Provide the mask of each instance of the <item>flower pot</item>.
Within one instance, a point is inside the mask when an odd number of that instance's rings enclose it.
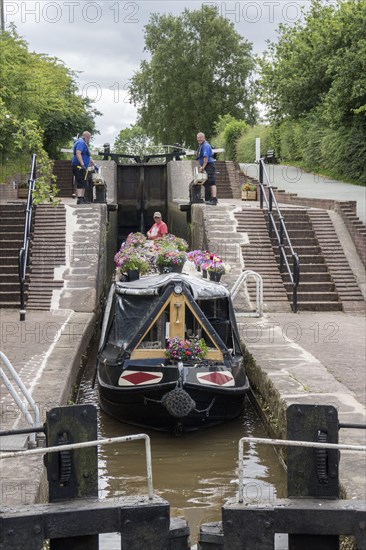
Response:
[[[206,279],[208,278],[207,273],[208,273],[206,269],[202,269],[202,277]]]
[[[160,274],[172,272],[177,273],[182,273],[183,267],[183,265],[179,265],[175,264],[174,265],[161,267],[162,266],[158,266],[158,270]]]
[[[257,193],[255,192],[257,191],[242,191],[242,200],[256,200]]]
[[[140,273],[139,270],[135,269],[136,270],[128,270],[128,279],[131,283],[131,281],[138,280],[139,278]]]
[[[220,281],[222,274],[223,273],[219,272],[209,271],[209,277],[211,281],[218,282]]]
[[[183,264],[179,265],[175,264],[171,266],[171,272],[178,273],[182,273],[183,268]]]

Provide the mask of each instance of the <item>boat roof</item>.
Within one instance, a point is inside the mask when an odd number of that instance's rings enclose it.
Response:
[[[198,277],[181,273],[168,273],[160,275],[154,275],[143,277],[135,281],[129,282],[116,282],[116,294],[143,295],[157,295],[161,294],[162,290],[167,284],[172,283],[181,284],[184,291],[184,286],[188,287],[195,300],[199,299],[201,300],[223,298],[228,298],[230,294],[229,290],[222,284]]]

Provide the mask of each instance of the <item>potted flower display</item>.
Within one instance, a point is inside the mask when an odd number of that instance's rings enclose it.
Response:
[[[204,339],[192,338],[185,340],[177,337],[171,339],[167,339],[167,345],[165,353],[167,359],[172,362],[182,362],[203,360],[206,356],[208,352],[208,349]]]
[[[132,247],[124,248],[117,253],[115,257],[116,268],[117,274],[123,274],[127,275],[129,280],[134,280],[138,279],[140,274],[144,274],[148,272],[149,266],[148,261],[145,256]]]
[[[136,248],[143,247],[145,244],[147,240],[146,236],[140,232],[134,232],[136,233],[131,233],[128,235],[126,240],[124,244],[125,247],[132,247]]]
[[[247,183],[243,184],[241,189],[242,191],[242,200],[256,200],[257,194],[257,189],[255,184],[249,182],[245,182]]]
[[[228,273],[232,267],[228,263],[223,262],[221,258],[211,253],[210,259],[206,261],[202,264],[202,268],[208,272],[210,280],[217,282],[221,281],[220,280],[222,275]]]
[[[186,251],[188,248],[188,243],[182,238],[169,233],[158,239],[156,239],[155,244],[158,248],[167,248],[176,249],[182,251]]]
[[[162,274],[165,271],[181,272],[185,263],[187,259],[187,255],[185,251],[175,249],[165,248],[161,248],[158,252],[155,259],[155,265]]]
[[[209,259],[210,255],[210,253],[206,251],[198,250],[194,250],[187,253],[187,258],[192,262],[193,262],[199,272],[201,270],[201,266],[204,261]]]

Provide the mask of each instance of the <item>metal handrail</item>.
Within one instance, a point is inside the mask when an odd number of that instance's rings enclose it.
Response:
[[[259,159],[259,166],[260,201],[260,208],[263,209],[263,201],[265,201],[268,210],[269,228],[269,236],[272,237],[272,231],[274,231],[277,239],[280,258],[280,268],[281,274],[284,270],[284,264],[285,264],[292,286],[292,308],[295,313],[297,312],[297,292],[300,276],[300,264],[298,255],[293,249],[286,227],[285,222],[275,197],[273,189],[264,164],[264,159]],[[290,268],[285,250],[285,241],[287,242],[293,261],[293,270]],[[280,232],[278,232],[274,219],[273,212],[273,205],[277,213],[280,226]],[[266,195],[264,185],[264,175],[266,180],[266,187],[268,190],[268,199]]]
[[[263,281],[261,275],[251,270],[246,270],[240,274],[238,278],[234,284],[230,292],[233,301],[238,292],[241,285],[245,282],[247,278],[251,277],[255,279],[256,283],[256,313],[246,313],[245,316],[252,316],[261,317],[263,314]]]
[[[26,275],[26,270],[28,263],[28,258],[29,246],[32,223],[33,197],[33,193],[36,181],[36,155],[32,154],[32,159],[30,175],[28,182],[28,193],[26,209],[25,223],[24,228],[23,245],[19,252],[18,262],[20,290],[20,321],[25,321],[25,300],[24,291]]]
[[[239,484],[238,491],[239,503],[243,503],[244,497],[244,442],[272,445],[277,446],[282,446],[303,447],[319,449],[329,449],[346,450],[366,452],[366,445],[339,444],[305,441],[258,438],[252,437],[244,437],[239,440],[238,464]]]
[[[103,439],[62,445],[24,451],[10,452],[0,452],[0,459],[26,456],[65,451],[91,447],[101,445],[105,445],[123,442],[136,441],[134,440],[144,439],[145,443],[146,463],[148,496],[151,501],[153,498],[153,490],[152,467],[151,450],[150,439],[148,435],[144,434],[135,434],[137,435],[124,436],[113,438],[107,438]]]
[[[34,420],[27,409],[26,404],[21,399],[13,385],[1,367],[0,368],[0,377],[9,391],[28,423],[33,427],[37,428],[42,426],[40,419],[40,413],[37,405],[23,383],[15,369],[5,354],[0,351],[0,358],[8,369],[17,385],[21,393],[28,402],[34,412]],[[33,431],[30,435],[29,440],[30,446],[36,446],[36,441],[35,434]]]

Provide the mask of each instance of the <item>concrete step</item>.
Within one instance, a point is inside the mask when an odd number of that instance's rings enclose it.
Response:
[[[1,290],[0,291],[0,303],[9,303],[11,302],[15,304],[19,304],[20,300],[20,290],[5,291]],[[25,289],[25,300],[27,300],[28,293],[28,289]]]
[[[19,242],[23,242],[24,238],[24,232],[25,231],[22,230],[18,231],[6,231],[8,232],[2,231],[0,234],[0,240],[5,247],[6,243],[10,243],[14,240],[14,244]]]
[[[298,286],[298,293],[307,293],[311,294],[318,293],[331,293],[335,291],[335,286],[333,282],[314,281],[308,282],[304,282],[302,280]],[[288,282],[284,285],[288,293],[292,290],[292,284]]]
[[[12,276],[14,273],[17,277],[18,275],[18,264],[14,264],[8,263],[10,264],[1,265],[1,275],[6,276]]]
[[[332,280],[330,275],[329,272],[303,272],[301,269],[300,278],[301,282],[307,283],[310,282],[331,282]],[[282,277],[285,283],[289,282],[289,275],[286,273],[282,273]]]
[[[0,247],[0,261],[2,257],[3,258],[16,258],[16,262],[18,261],[19,251],[20,247],[22,246],[12,247],[14,246],[9,246],[9,242],[4,243],[3,241]]]
[[[300,260],[301,270],[305,264],[322,264],[326,265],[325,262],[324,258],[321,256],[311,255],[313,254],[307,255],[303,254],[300,256]],[[292,262],[292,257],[288,255],[287,258],[291,266]],[[279,258],[280,258],[279,254],[275,254],[276,259],[279,263]]]
[[[298,292],[298,301],[307,302],[307,301],[324,302],[322,301],[327,302],[338,301],[339,299],[338,294],[335,292],[324,292],[320,291],[322,292]]]
[[[301,268],[301,274],[308,273],[327,273],[328,271],[327,265],[324,263],[305,263],[301,261],[300,270]]]
[[[290,234],[290,241],[293,248],[296,252],[300,253],[299,250],[306,249],[311,247],[316,250],[320,253],[320,249],[318,240],[314,238],[294,238]],[[278,247],[278,242],[276,237],[272,237],[271,241],[273,246],[274,247]],[[286,251],[288,248],[286,239],[284,239],[285,247]]]
[[[7,216],[1,214],[0,223],[0,230],[2,231],[6,231],[11,230],[11,227],[17,228],[15,229],[24,231],[24,225],[25,219],[24,215],[20,216],[16,216],[13,214],[11,214]]]
[[[307,302],[298,301],[297,303],[299,311],[342,311],[342,306],[341,302],[337,302],[333,301],[328,302],[306,301]]]

